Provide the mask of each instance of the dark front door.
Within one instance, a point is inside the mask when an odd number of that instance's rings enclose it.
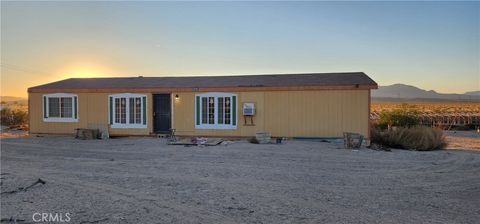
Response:
[[[154,94],[153,97],[153,110],[154,132],[157,133],[168,133],[171,127],[171,98],[170,94]]]

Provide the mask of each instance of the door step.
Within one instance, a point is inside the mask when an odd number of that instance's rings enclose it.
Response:
[[[156,134],[156,137],[159,138],[167,138],[168,136],[168,134]]]

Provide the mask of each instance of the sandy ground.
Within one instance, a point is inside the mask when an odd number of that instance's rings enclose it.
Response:
[[[161,140],[152,138],[131,138],[83,141],[65,137],[2,138],[1,147],[1,219],[14,218],[31,222],[34,212],[71,213],[71,223],[477,223],[480,218],[480,151],[447,150],[430,152],[419,152],[400,150],[389,152],[364,149],[355,151],[342,149],[340,144],[302,141],[289,141],[281,145],[256,145],[245,142],[236,142],[227,146],[201,147],[166,146]],[[10,194],[6,192],[30,185],[39,178],[46,181],[45,185],[40,184],[23,191]]]
[[[29,136],[28,131],[16,129],[11,129],[5,126],[0,125],[0,139],[7,138],[20,138],[27,137]]]
[[[445,136],[447,143],[447,148],[452,149],[462,149],[475,150],[480,151],[480,133],[475,131],[445,131]]]

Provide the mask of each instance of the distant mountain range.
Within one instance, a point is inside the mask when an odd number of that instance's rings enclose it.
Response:
[[[480,101],[480,91],[475,91],[467,92],[463,94],[450,94],[438,93],[433,90],[429,90],[429,91],[418,88],[414,86],[402,84],[393,84],[395,85],[383,86],[379,86],[379,89],[372,91],[372,99],[392,99],[396,100],[400,99],[415,100],[423,100],[446,101]]]
[[[28,99],[26,98],[21,97],[7,96],[0,96],[0,100],[5,102],[20,101],[25,101]]]
[[[436,91],[432,90],[427,91],[414,86],[403,84],[394,84],[387,86],[381,86],[377,89],[372,91],[372,98],[375,100],[387,100],[400,101],[404,100],[417,101],[471,101],[480,102],[480,91],[473,91],[467,92],[463,94],[451,94],[437,93]],[[27,104],[27,98],[20,97],[6,96],[0,96],[0,100],[8,103],[16,101],[22,104]]]
[[[466,92],[465,95],[480,96],[480,91],[469,91],[471,92]]]
[[[13,105],[16,106],[24,106],[28,105],[28,99],[26,98],[21,97],[5,96],[0,96],[0,109],[7,106],[8,107]]]

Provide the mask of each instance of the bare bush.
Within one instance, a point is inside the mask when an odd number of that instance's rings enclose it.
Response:
[[[3,108],[0,112],[0,121],[1,125],[11,127],[16,127],[24,129],[28,126],[28,113],[26,110],[18,109]]]
[[[373,143],[395,148],[407,149],[411,150],[424,151],[435,150],[444,148],[446,144],[445,138],[442,131],[439,129],[422,126],[415,126],[408,128],[395,128],[388,130],[383,131],[377,128],[372,130],[371,139]]]

